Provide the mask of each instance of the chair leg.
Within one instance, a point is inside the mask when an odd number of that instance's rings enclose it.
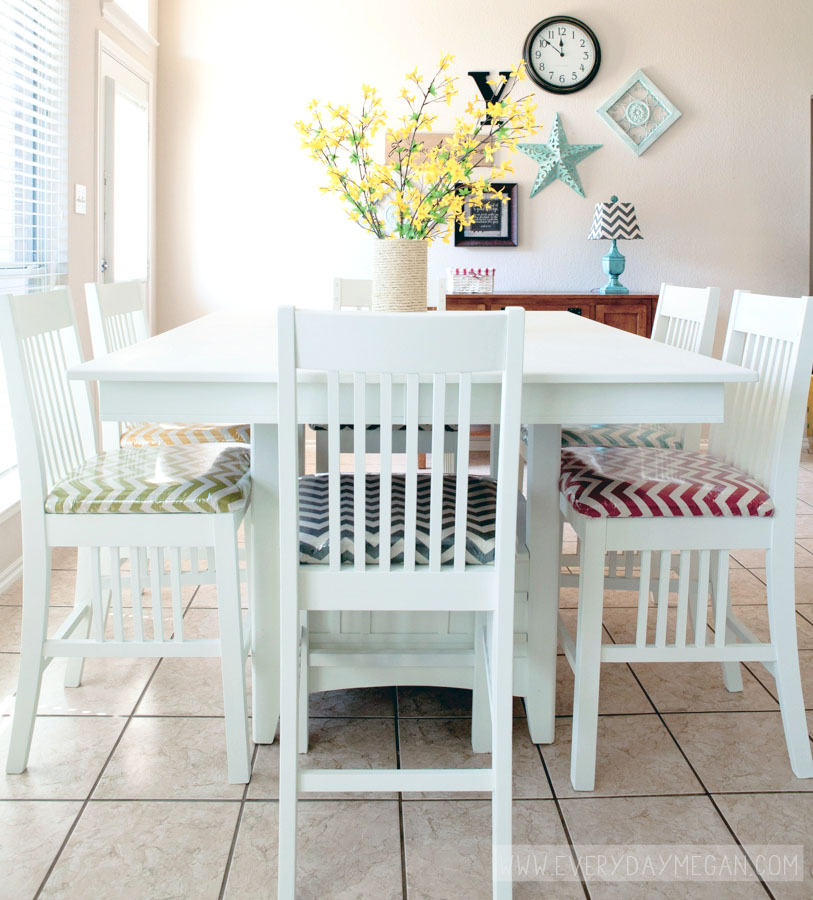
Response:
[[[481,612],[475,614],[474,639],[474,660],[472,706],[472,748],[475,753],[486,753],[491,751],[492,741],[491,714],[488,690],[488,674],[486,670],[486,659],[484,646],[486,623],[486,614]]]
[[[298,471],[300,476],[305,474],[305,425],[301,425],[297,427]]]
[[[80,547],[77,552],[77,563],[74,610],[90,603],[90,548]],[[85,657],[70,657],[67,662],[64,680],[65,687],[73,688],[81,686]],[[88,639],[91,623],[90,613],[74,632],[75,639]]]
[[[795,615],[793,542],[788,539],[779,547],[769,550],[766,555],[767,593],[771,640],[776,650],[775,670],[777,691],[791,768],[798,778],[813,778],[813,761],[806,717],[800,674]]]
[[[594,789],[595,780],[596,752],[601,656],[606,522],[602,519],[587,523],[580,551],[580,571],[575,658],[571,761],[571,782],[575,790],[589,791]]]
[[[744,689],[740,662],[734,661],[727,661],[721,663],[724,685],[729,692],[742,692]],[[711,553],[710,574],[712,603],[716,620],[716,612],[717,604],[721,602],[730,607],[730,595],[723,598],[717,596],[716,586],[718,582],[718,571],[720,563],[720,551]],[[733,643],[736,639],[734,633],[726,626],[726,641]],[[726,552],[725,561],[728,565],[728,556]]]
[[[298,732],[298,753],[307,753],[309,745],[309,692],[308,681],[309,673],[308,669],[309,657],[309,637],[307,612],[303,610],[301,621],[301,642],[299,658],[299,709]]]
[[[279,819],[278,832],[279,847],[277,900],[296,900],[296,864],[298,785],[298,720],[300,705],[298,694],[299,689],[298,666],[301,628],[299,611],[297,607],[295,589],[288,591],[283,583],[281,593],[285,602],[281,603],[279,632],[280,642],[280,684],[294,686],[294,690],[281,690],[280,695]]]
[[[490,449],[489,458],[490,478],[497,479],[499,456],[499,425],[492,425],[490,428]]]
[[[27,766],[40,692],[43,669],[43,647],[47,636],[51,567],[51,550],[44,544],[40,547],[26,546],[23,575],[23,602],[20,665],[15,705],[6,770],[10,775],[24,772]]]
[[[495,612],[487,615],[491,622],[491,638],[489,650],[493,704],[491,711],[493,788],[492,799],[492,872],[494,900],[512,900],[511,864],[512,860],[512,820],[513,680],[513,631],[512,616],[498,618]]]
[[[316,468],[316,473],[324,473],[328,471],[328,431],[318,430],[315,433],[315,446]]]
[[[248,783],[250,776],[250,748],[245,673],[245,661],[240,593],[239,566],[236,531],[233,516],[223,515],[215,518],[215,532],[216,578],[221,649],[221,664],[223,688],[229,783]]]

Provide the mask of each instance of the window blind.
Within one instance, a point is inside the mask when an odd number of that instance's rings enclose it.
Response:
[[[48,289],[63,280],[67,272],[67,150],[68,0],[0,0],[0,293],[24,293]],[[0,475],[15,464],[14,451],[3,371],[0,366]]]

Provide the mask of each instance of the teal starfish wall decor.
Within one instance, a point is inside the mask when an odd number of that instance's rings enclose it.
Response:
[[[581,145],[569,144],[558,113],[556,113],[547,144],[519,144],[518,148],[540,165],[530,196],[533,197],[555,180],[560,180],[584,198],[585,194],[575,165],[603,145]]]

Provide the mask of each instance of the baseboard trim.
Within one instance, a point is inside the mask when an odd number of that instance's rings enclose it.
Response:
[[[21,577],[23,568],[23,561],[21,556],[0,572],[0,594],[6,591]]]

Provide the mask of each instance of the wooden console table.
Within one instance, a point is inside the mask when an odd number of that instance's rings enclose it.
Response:
[[[448,294],[446,300],[447,310],[482,310],[501,309],[508,306],[521,306],[530,311],[570,311],[589,319],[603,323],[640,336],[649,337],[651,333],[658,294],[603,295],[596,293],[576,292],[566,293],[502,292],[486,294]]]

